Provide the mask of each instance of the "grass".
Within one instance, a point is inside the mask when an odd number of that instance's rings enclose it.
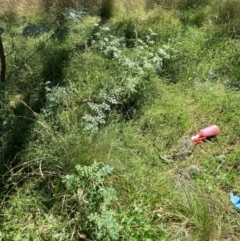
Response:
[[[5,29],[2,37],[7,56],[7,68],[6,102],[2,101],[1,116],[1,141],[4,145],[1,155],[8,172],[2,173],[1,190],[0,240],[60,240],[62,235],[63,240],[99,240],[99,236],[106,240],[200,240],[239,240],[239,213],[229,204],[229,192],[239,193],[238,167],[239,155],[239,78],[238,37],[229,34],[221,22],[214,22],[209,14],[215,10],[215,1],[203,1],[196,7],[192,1],[139,1],[114,1],[113,15],[108,20],[101,22],[100,16],[86,14],[80,22],[58,20],[54,22],[47,13],[40,19],[41,6],[36,4],[38,15],[24,19],[26,0],[16,5],[16,19],[22,20],[10,25],[6,13],[2,14],[1,22]],[[70,192],[61,181],[77,174],[74,167],[78,164],[91,167],[95,160],[104,165],[114,166],[113,174],[107,177],[104,184],[89,187],[90,197],[80,187]],[[88,102],[100,103],[111,103],[106,116],[106,124],[101,125],[97,134],[86,131],[83,116],[90,111]],[[220,134],[208,141],[193,145],[190,138],[202,128],[211,124],[217,124],[221,130]],[[168,44],[170,57],[163,60],[163,69],[156,71],[150,67],[149,53],[154,53]],[[44,20],[52,29],[38,36],[23,36],[22,31],[30,21],[35,24]],[[117,43],[118,52],[110,45],[112,53],[119,53],[120,59],[103,53],[105,38],[117,40],[121,37],[127,38],[130,44],[126,47]],[[97,200],[104,185],[114,188],[117,193],[117,199],[112,200],[110,191],[106,195],[103,202],[109,202],[107,206],[109,213],[104,213],[106,206],[101,203],[84,204],[83,199]],[[115,230],[117,239],[106,235],[108,224],[103,216],[108,215],[119,230]],[[140,74],[121,62],[123,57],[136,63],[139,71],[144,70],[144,75]],[[191,20],[199,10],[204,12],[200,26]],[[109,97],[117,99],[119,103],[115,104],[100,96],[101,90]],[[135,82],[123,82],[136,76],[140,83],[136,88]],[[91,214],[95,204],[94,219],[91,223],[86,213]],[[154,33],[154,42],[150,44],[149,27]],[[52,8],[60,6],[60,2],[51,2]],[[129,87],[127,94],[120,94],[132,83],[134,87]],[[86,178],[97,178],[90,171]],[[101,27],[108,27],[110,32],[104,32]],[[149,43],[140,46],[140,39]],[[182,16],[191,16],[184,22]],[[110,95],[115,89],[119,95]],[[104,36],[98,38],[98,31]],[[223,4],[233,4],[232,0]],[[34,52],[30,60],[26,59]]]

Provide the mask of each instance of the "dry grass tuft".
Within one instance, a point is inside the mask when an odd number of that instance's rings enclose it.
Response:
[[[96,13],[99,11],[101,4],[102,0],[87,0],[89,1],[81,0],[1,0],[0,3],[0,17],[4,18],[6,20],[13,20],[20,16],[24,16],[37,14],[41,14],[47,11],[54,11],[52,12],[64,11],[68,8],[71,7],[76,8],[80,6],[83,6],[87,8],[92,12]]]
[[[154,8],[158,1],[163,4],[178,0],[140,0],[78,0],[0,0],[0,16],[6,20],[13,20],[20,16],[25,16],[38,14],[43,14],[49,11],[54,12],[64,11],[70,7],[76,8],[80,6],[86,7],[90,13],[103,15],[112,16],[113,14],[120,15],[128,18],[131,14],[131,17],[142,18],[144,19],[147,18],[146,14],[146,10],[150,8]],[[118,11],[114,11],[115,8]]]
[[[49,12],[64,12],[67,8],[71,7],[76,8],[80,6],[87,8],[89,13],[95,14],[99,14],[102,18],[108,18],[112,16],[123,18],[129,18],[129,17],[143,20],[148,19],[148,15],[153,13],[152,12],[157,9],[154,6],[162,4],[157,4],[158,0],[86,0],[24,0],[2,0],[0,3],[0,16],[6,20],[16,20],[20,16],[36,15],[40,15]],[[173,1],[167,0],[162,0],[160,1],[163,5]],[[177,1],[179,0],[174,0],[174,2]]]
[[[216,14],[214,15],[213,13],[214,18],[214,22],[221,25],[231,34],[235,34],[239,35],[240,31],[240,1],[238,0],[222,0],[219,5],[214,4],[212,7],[212,11]]]
[[[44,1],[42,0],[4,0],[0,2],[0,16],[6,20],[14,20],[18,17],[24,15],[28,15],[37,13],[41,13],[44,9]]]
[[[220,5],[219,14],[220,21],[225,24],[227,24],[231,21],[239,18],[240,10],[240,2],[237,0],[226,0],[228,1],[224,1],[222,5]]]
[[[63,10],[70,7],[76,8],[80,6],[86,7],[89,11],[94,13],[98,13],[101,7],[101,5],[104,0],[67,0],[50,0],[48,1],[53,3],[48,5],[56,11]]]
[[[157,15],[159,14],[159,9],[161,9],[161,5],[156,3],[156,0],[114,0],[114,9],[115,9],[114,13],[114,17],[118,19],[119,20],[133,19],[138,20],[148,20],[149,18],[153,18]]]

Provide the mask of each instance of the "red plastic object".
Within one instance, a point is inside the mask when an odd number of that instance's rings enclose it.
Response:
[[[220,128],[216,125],[211,125],[205,128],[200,130],[197,135],[193,136],[192,136],[191,140],[196,143],[198,143],[208,138],[209,137],[211,137],[219,133],[220,132]]]

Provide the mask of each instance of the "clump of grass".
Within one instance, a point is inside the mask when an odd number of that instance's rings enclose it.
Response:
[[[240,33],[240,16],[239,18],[240,11],[240,5],[239,1],[235,0],[226,0],[216,4],[213,0],[212,5],[212,10],[214,11],[212,15],[212,20],[216,23],[222,26],[226,31],[234,36]]]
[[[89,12],[95,13],[99,13],[100,12],[101,4],[102,4],[100,0],[82,1],[84,0],[52,0],[48,1],[44,0],[5,0],[0,2],[0,15],[4,19],[8,21],[13,21],[22,16],[38,16],[44,14],[46,14],[46,12],[64,12],[69,8],[77,8],[81,6],[85,7],[87,8]]]
[[[0,10],[0,14],[4,20],[5,19],[7,21],[13,21],[17,19],[17,18],[21,16],[32,15],[36,14],[38,15],[43,13],[45,9],[44,3],[43,1],[35,0],[23,0],[19,1],[11,0],[5,0],[7,1],[2,1],[0,4],[1,5]]]
[[[240,8],[240,4],[239,1],[235,0],[225,0],[227,1],[223,1],[223,2],[220,6],[219,10],[219,14],[218,16],[219,18],[219,22],[223,24],[228,24],[231,20],[236,19],[239,15]]]
[[[160,5],[164,8],[169,9],[177,9],[186,10],[195,9],[199,7],[202,7],[207,5],[212,1],[210,0],[174,0],[150,0],[148,1],[152,4],[156,4]]]
[[[200,7],[205,6],[210,3],[211,0],[182,0],[178,1],[178,6],[179,8],[185,10],[183,9],[188,10],[192,8],[196,8]]]
[[[159,6],[155,8],[152,8],[150,3],[148,1],[144,0],[128,1],[126,0],[120,1],[116,0],[114,4],[115,5],[114,18],[120,20],[120,21],[125,20],[131,19],[134,20],[146,20],[150,18],[154,15],[156,15],[154,13],[158,12],[159,8]]]
[[[179,1],[180,0],[148,0],[149,3],[154,6],[154,5],[158,4],[156,5],[159,5],[165,9],[176,9],[178,5]]]
[[[212,196],[208,195],[205,190],[201,190],[201,184],[186,184],[177,184],[175,188],[174,193],[172,193],[172,198],[170,202],[167,206],[166,215],[162,217],[171,222],[171,231],[170,238],[174,239],[183,240],[189,239],[190,240],[217,240],[220,238],[219,233],[219,229],[224,228],[219,225],[221,222],[221,216],[215,214],[221,211],[221,206],[218,201],[219,200],[214,200]]]

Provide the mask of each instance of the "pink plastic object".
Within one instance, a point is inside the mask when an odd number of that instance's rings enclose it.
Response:
[[[191,137],[191,140],[196,143],[198,143],[208,138],[209,137],[213,136],[219,133],[220,132],[220,128],[216,125],[211,125],[205,128],[200,130],[197,135]]]

